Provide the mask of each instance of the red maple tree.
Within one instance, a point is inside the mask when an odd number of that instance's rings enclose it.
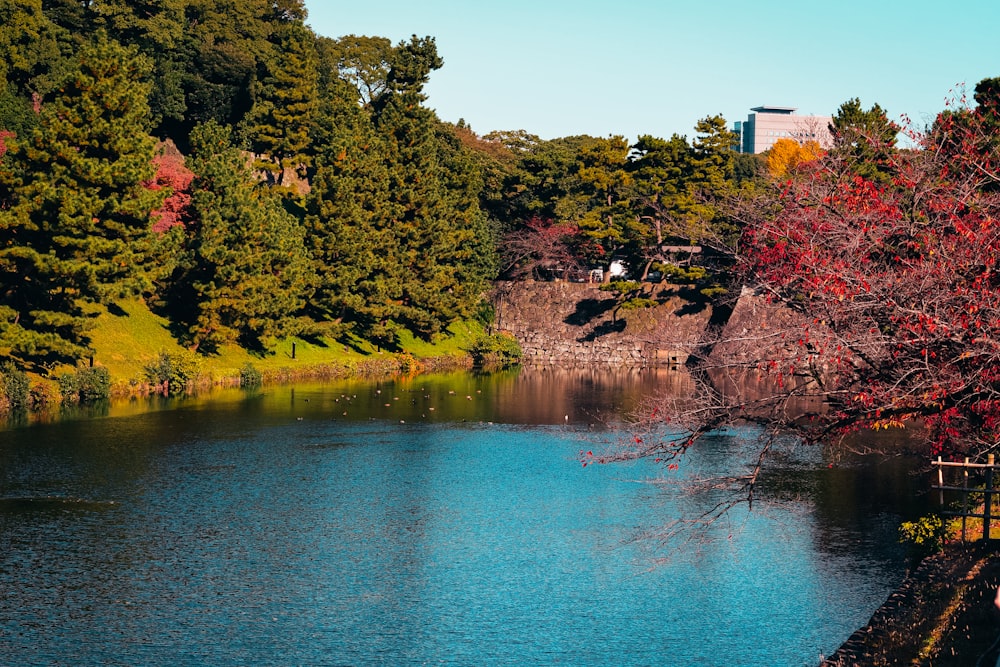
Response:
[[[578,253],[574,246],[578,241],[578,229],[575,225],[557,224],[551,220],[533,216],[520,227],[505,234],[500,244],[501,264],[501,274],[510,278],[540,278],[544,275],[563,275],[577,273],[582,269]]]
[[[981,114],[968,111],[941,117],[916,150],[899,151],[887,167],[893,176],[890,185],[880,185],[854,174],[850,166],[819,161],[801,179],[790,181],[780,195],[778,215],[755,218],[744,236],[743,275],[775,301],[802,314],[806,323],[798,337],[800,352],[792,359],[769,359],[769,365],[779,373],[800,374],[806,385],[831,410],[812,420],[812,438],[858,428],[898,427],[917,420],[926,424],[935,453],[977,453],[994,448],[1000,440],[1000,215],[997,145],[986,136],[991,131]]]
[[[692,368],[697,391],[690,396],[662,399],[646,421],[660,437],[635,438],[621,449],[597,458],[609,461],[651,456],[661,461],[674,461],[703,434],[736,422],[754,422],[768,435],[756,466],[739,480],[751,494],[766,453],[777,435],[791,432],[808,441],[830,443],[865,429],[906,428],[914,430],[935,455],[977,457],[1000,447],[1000,125],[990,99],[975,107],[942,112],[927,132],[908,132],[913,148],[873,152],[888,156],[876,169],[888,179],[870,180],[846,151],[832,151],[750,200],[729,203],[729,214],[744,226],[736,263],[745,291],[782,317],[706,346],[715,352],[695,358]],[[748,374],[767,386],[768,391],[742,391]]]
[[[149,186],[153,190],[169,189],[170,193],[160,208],[152,213],[153,222],[152,231],[162,233],[176,226],[185,226],[190,218],[190,203],[191,199],[190,186],[195,174],[185,166],[183,156],[177,150],[162,150],[153,158],[157,171],[154,181]]]

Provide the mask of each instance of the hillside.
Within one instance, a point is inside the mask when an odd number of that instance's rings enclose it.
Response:
[[[401,338],[400,349],[394,352],[381,351],[369,342],[354,338],[344,340],[289,338],[278,340],[263,353],[253,352],[235,345],[225,345],[212,355],[197,354],[183,347],[171,332],[169,322],[151,311],[141,299],[118,301],[113,308],[99,311],[90,334],[94,364],[108,369],[117,393],[145,383],[145,368],[163,354],[182,359],[195,367],[201,384],[226,384],[238,381],[241,368],[250,363],[270,381],[302,377],[384,373],[443,367],[467,367],[470,362],[467,351],[483,329],[475,322],[461,322],[450,326],[446,334],[429,343],[406,334]]]

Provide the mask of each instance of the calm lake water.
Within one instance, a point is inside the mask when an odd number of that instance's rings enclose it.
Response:
[[[897,523],[924,511],[914,499],[922,481],[904,461],[825,463],[821,452],[806,449],[781,462],[765,483],[772,501],[736,510],[691,541],[666,547],[643,535],[678,518],[695,516],[724,497],[671,483],[733,469],[752,455],[751,433],[735,430],[708,439],[674,472],[652,463],[581,467],[576,454],[628,436],[608,418],[635,408],[641,396],[678,380],[666,371],[615,375],[524,372],[490,376],[456,375],[381,382],[266,388],[259,393],[222,392],[193,400],[127,403],[0,431],[0,665],[815,665],[865,622],[903,577],[904,555],[896,542]]]

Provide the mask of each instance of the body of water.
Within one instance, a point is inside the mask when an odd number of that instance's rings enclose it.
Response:
[[[677,519],[696,516],[726,497],[675,483],[729,471],[752,456],[752,434],[737,430],[708,438],[673,472],[651,462],[582,467],[577,453],[629,435],[610,418],[635,407],[642,396],[677,379],[670,375],[539,374],[456,375],[384,382],[269,388],[254,395],[231,393],[164,404],[121,404],[101,412],[0,430],[0,665],[815,665],[867,619],[903,577],[904,561],[895,536],[899,521],[921,511],[913,499],[921,483],[902,462],[827,465],[819,452],[804,450],[769,473],[770,501],[740,508],[683,541],[663,545],[649,534]]]

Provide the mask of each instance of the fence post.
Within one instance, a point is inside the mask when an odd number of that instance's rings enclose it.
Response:
[[[937,460],[938,466],[938,476],[939,498],[939,506],[943,508],[945,503],[943,485],[944,485],[943,474],[943,460],[940,455]]]
[[[964,465],[962,469],[963,475],[962,506],[962,539],[963,545],[966,541],[967,527],[967,522],[969,511],[969,458],[965,456]]]
[[[985,496],[983,526],[983,540],[987,542],[990,540],[991,526],[991,513],[993,498],[993,469],[995,458],[993,454],[988,455],[986,481],[984,497]]]

